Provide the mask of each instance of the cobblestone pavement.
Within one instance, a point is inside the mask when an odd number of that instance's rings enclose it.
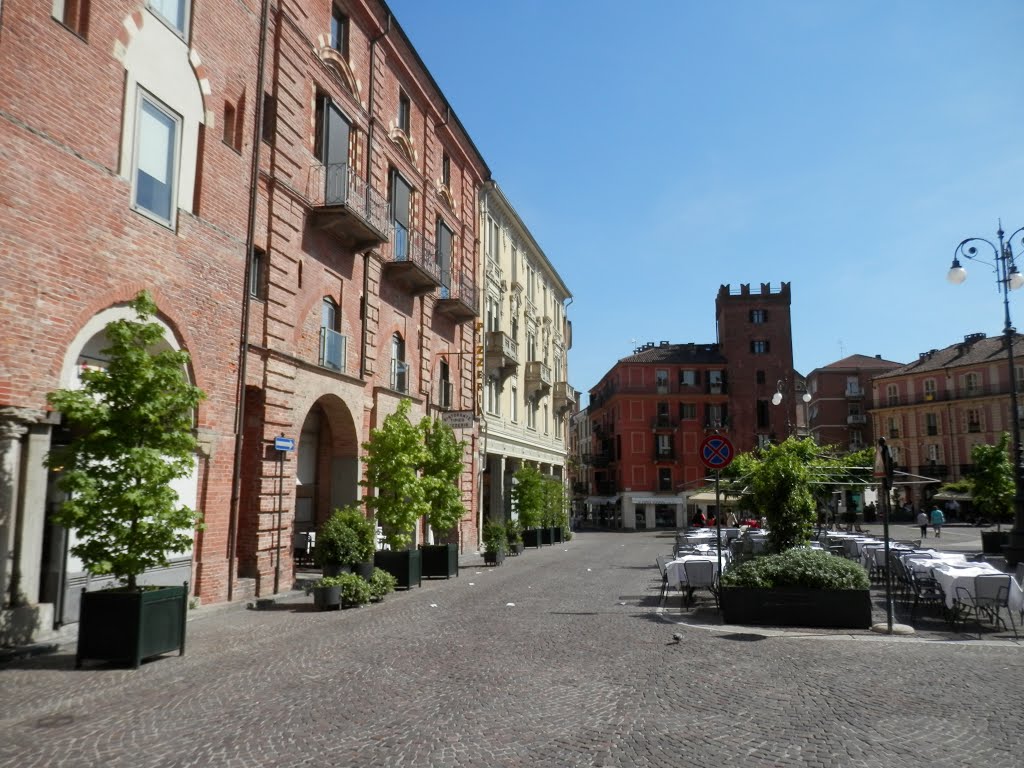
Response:
[[[654,557],[670,546],[663,534],[593,533],[507,561],[501,568],[466,568],[458,579],[430,582],[371,607],[332,613],[312,612],[308,597],[264,611],[223,610],[189,622],[187,655],[161,658],[136,671],[98,667],[73,670],[73,648],[0,666],[0,767],[193,766],[624,766],[1024,766],[1019,704],[1024,687],[1024,649],[1014,641],[891,637],[862,633],[798,631],[775,633],[745,628],[693,625],[674,594],[663,601]]]

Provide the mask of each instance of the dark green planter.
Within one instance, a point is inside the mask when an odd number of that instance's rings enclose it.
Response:
[[[184,586],[168,586],[132,591],[122,590],[104,590],[82,593],[75,667],[80,667],[86,659],[131,664],[136,669],[144,659],[177,650],[183,656],[185,649],[185,630],[188,596],[187,582]]]
[[[458,544],[442,544],[440,545],[420,545],[422,561],[422,578],[448,578],[459,575],[458,554]]]
[[[374,567],[374,560],[370,560],[365,562],[356,564],[352,567],[352,572],[359,574],[365,581],[369,582],[372,578]]]
[[[543,529],[535,528],[527,528],[529,529],[524,529],[522,535],[524,547],[540,548],[542,543],[541,530]]]
[[[312,591],[314,602],[314,606],[320,611],[337,610],[341,607],[341,586],[331,586],[329,587],[314,587]]]
[[[562,543],[564,539],[562,527],[555,527],[551,529],[554,543]]]
[[[517,556],[521,554],[524,550],[524,545],[522,541],[518,541],[508,545],[508,555],[513,556]]]
[[[554,542],[553,529],[549,527],[545,527],[540,529],[541,537],[541,541],[543,545],[552,545]]]
[[[382,550],[376,552],[374,558],[374,565],[392,574],[397,580],[397,587],[409,589],[413,586],[421,586],[422,566],[421,552],[417,549],[400,551]]]
[[[983,553],[988,554],[1003,555],[1003,546],[1009,544],[1009,531],[982,531],[981,535],[982,549]]]
[[[500,549],[495,552],[484,552],[484,558],[485,564],[499,566],[503,563],[505,556],[505,551]]]
[[[811,627],[820,628],[870,628],[872,622],[870,590],[833,590],[793,588],[762,589],[739,587],[721,587],[720,599],[725,624]]]

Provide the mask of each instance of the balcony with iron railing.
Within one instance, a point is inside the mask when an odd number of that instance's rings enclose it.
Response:
[[[334,330],[322,327],[320,331],[319,348],[319,366],[338,372],[344,372],[347,342],[347,338]]]
[[[478,317],[476,285],[472,275],[467,272],[463,272],[453,280],[451,275],[441,275],[440,297],[436,307],[439,312],[451,318],[458,323],[466,322]]]
[[[525,384],[527,391],[534,393],[545,393],[550,391],[552,383],[551,369],[548,365],[541,361],[527,361],[525,372]]]
[[[618,494],[618,487],[616,482],[612,481],[602,481],[594,484],[597,495],[608,496],[612,496]]]
[[[391,240],[381,248],[381,254],[384,261],[384,273],[402,288],[415,296],[426,294],[441,286],[441,276],[434,243],[417,230],[408,230],[397,221],[392,224]]]
[[[675,418],[667,414],[661,414],[654,417],[651,422],[651,429],[657,431],[674,430],[678,425],[678,419]]]
[[[867,419],[866,415],[862,414],[849,414],[847,417],[847,425],[863,425],[867,423]]]
[[[862,399],[865,395],[864,389],[860,387],[848,387],[845,391],[845,396],[847,399],[854,400]]]
[[[486,336],[486,344],[485,349],[486,363],[488,370],[498,370],[507,374],[515,370],[518,366],[518,342],[508,334],[502,331],[487,331]]]
[[[554,384],[553,398],[555,410],[561,412],[571,409],[576,403],[578,399],[577,394],[573,387],[566,382],[562,381]]]
[[[314,226],[327,231],[356,250],[364,250],[378,245],[388,240],[390,225],[387,200],[363,179],[353,172],[347,163],[313,165],[309,173],[306,194],[310,201]]]
[[[675,461],[676,455],[674,447],[660,447],[656,445],[653,452],[653,459],[655,463],[662,462],[670,462]]]

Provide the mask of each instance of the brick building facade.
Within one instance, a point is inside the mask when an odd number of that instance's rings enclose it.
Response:
[[[271,4],[264,28],[259,2],[223,3],[5,0],[0,15],[0,195],[6,219],[0,235],[0,543],[0,581],[6,627],[27,620],[21,636],[76,619],[79,587],[103,585],[66,552],[71,542],[47,517],[61,497],[42,462],[52,443],[67,439],[59,417],[47,408],[46,392],[75,385],[82,367],[103,365],[104,324],[127,314],[126,302],[144,288],[155,296],[168,345],[190,352],[189,378],[208,395],[195,414],[201,449],[194,473],[177,486],[180,498],[205,516],[192,551],[173,555],[170,568],[146,574],[150,582],[188,582],[204,603],[269,594],[279,565],[283,589],[292,585],[293,539],[316,527],[333,507],[361,497],[359,446],[404,397],[412,398],[414,418],[448,409],[475,410],[480,276],[477,208],[480,188],[490,174],[485,162],[387,6],[375,0]],[[452,536],[465,549],[478,546],[478,439],[475,428],[459,433],[468,443],[462,489],[468,515]],[[282,455],[272,448],[275,436],[294,437],[298,450]]]
[[[705,436],[716,433],[727,435],[738,453],[750,450],[762,443],[783,438],[796,427],[795,405],[791,397],[773,407],[772,395],[793,380],[789,283],[782,283],[778,291],[763,283],[757,293],[745,284],[736,291],[721,285],[716,301],[718,342],[674,344],[667,341],[646,344],[616,363],[591,391],[588,410],[591,427],[588,515],[593,522],[614,527],[674,527],[682,524],[687,492],[703,484],[707,472],[698,453]]]
[[[810,372],[807,376],[807,391],[811,395],[807,407],[809,433],[819,445],[834,445],[845,451],[857,451],[867,445],[873,445],[876,436],[870,416],[871,408],[871,378],[900,367],[900,363],[884,360],[879,356],[851,355]]]

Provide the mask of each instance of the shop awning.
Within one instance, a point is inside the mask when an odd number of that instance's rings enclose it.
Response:
[[[610,504],[614,503],[618,500],[619,496],[591,496],[586,498],[586,503],[591,504]]]
[[[667,496],[665,497],[636,497],[632,499],[633,505],[682,505],[685,500],[677,496]]]
[[[939,491],[932,496],[931,498],[935,500],[954,501],[960,502],[972,500],[971,494],[966,492],[946,491]]]
[[[702,490],[690,495],[687,499],[688,503],[706,504],[710,503],[712,504],[716,503],[716,496],[714,490]],[[733,506],[739,504],[739,497],[721,491],[719,499],[722,505]]]

